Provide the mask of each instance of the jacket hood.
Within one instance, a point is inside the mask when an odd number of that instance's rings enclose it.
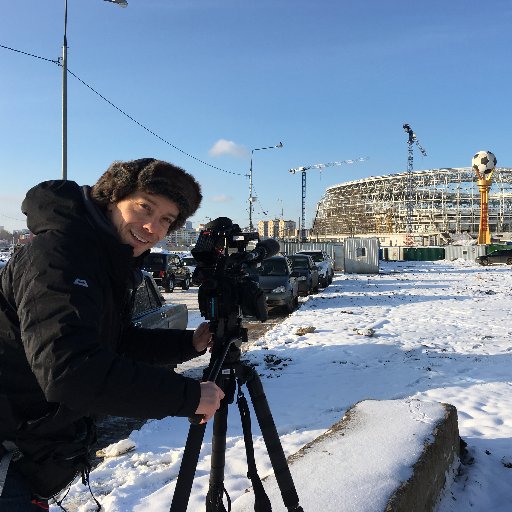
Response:
[[[22,204],[22,211],[27,217],[27,225],[31,232],[37,235],[52,230],[70,233],[80,233],[84,235],[84,226],[88,227],[103,239],[110,255],[113,275],[122,275],[125,269],[124,265],[119,265],[120,261],[125,261],[131,269],[140,269],[144,258],[149,250],[137,258],[133,258],[133,249],[128,245],[120,242],[115,228],[90,197],[90,187],[86,186],[81,187],[73,181],[54,180],[43,182],[29,190]],[[141,282],[140,271],[134,274],[135,286]]]
[[[86,211],[81,187],[73,181],[54,180],[41,183],[28,191],[22,205],[22,211],[27,217],[27,226],[31,232],[37,235],[49,230],[67,231],[71,229],[77,229],[83,225]]]

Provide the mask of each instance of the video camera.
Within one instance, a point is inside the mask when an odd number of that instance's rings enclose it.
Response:
[[[191,252],[198,264],[194,272],[192,280],[196,285],[200,285],[198,296],[199,306],[202,316],[208,320],[213,321],[233,315],[238,315],[242,314],[255,317],[262,322],[267,320],[268,316],[266,305],[266,298],[258,283],[252,279],[248,271],[250,267],[255,268],[265,259],[279,252],[279,244],[276,240],[270,239],[258,242],[253,251],[247,251],[247,247],[250,241],[259,240],[258,232],[242,232],[239,226],[226,217],[220,217],[207,224],[201,232],[194,248]]]

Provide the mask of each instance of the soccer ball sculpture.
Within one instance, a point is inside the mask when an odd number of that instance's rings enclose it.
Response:
[[[495,167],[497,163],[497,159],[493,153],[489,151],[479,151],[473,156],[472,163],[472,167],[480,176],[484,176],[492,172]]]

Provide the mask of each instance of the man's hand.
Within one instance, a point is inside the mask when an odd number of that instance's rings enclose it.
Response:
[[[194,347],[197,352],[201,352],[207,348],[211,349],[213,345],[212,334],[209,330],[209,322],[203,322],[198,326],[194,332],[193,336],[192,343]]]
[[[194,414],[204,416],[200,423],[206,423],[215,413],[220,406],[220,402],[224,397],[224,392],[213,382],[208,381],[200,383],[201,389],[201,396],[199,404]]]

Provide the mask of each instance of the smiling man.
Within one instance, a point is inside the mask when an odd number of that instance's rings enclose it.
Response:
[[[141,191],[137,191],[131,194],[124,199],[116,203],[110,203],[107,208],[107,215],[116,229],[121,240],[128,245],[132,246],[134,257],[139,256],[152,247],[168,233],[170,226],[174,224],[179,214],[179,209],[175,202],[160,195],[155,195]]]
[[[0,508],[2,512],[47,510],[48,502],[80,474],[87,483],[90,453],[95,440],[94,417],[105,414],[142,418],[202,415],[207,422],[219,407],[224,392],[212,382],[199,383],[158,365],[177,364],[204,353],[212,344],[207,322],[192,331],[135,328],[131,322],[134,293],[141,279],[140,265],[149,250],[196,211],[201,201],[200,186],[191,175],[169,163],[150,158],[126,162],[114,162],[93,187],[80,186],[71,181],[50,181],[39,184],[28,192],[22,206],[29,229],[37,236],[13,256],[0,274]]]

